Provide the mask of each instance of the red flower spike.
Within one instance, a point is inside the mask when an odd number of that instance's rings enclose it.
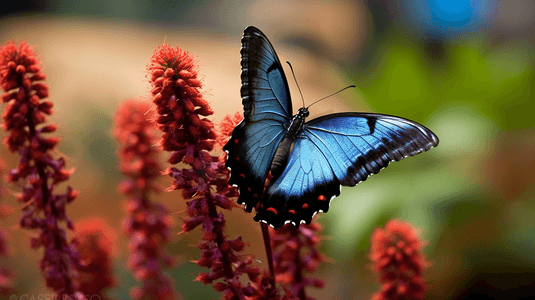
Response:
[[[14,280],[13,275],[11,271],[6,268],[0,268],[0,294],[6,297],[13,293],[12,286],[13,288]],[[12,251],[9,242],[10,238],[8,230],[2,226],[0,228],[0,255],[3,261],[10,256]],[[0,203],[0,219],[4,218],[8,216],[12,213],[12,209],[7,204]],[[3,175],[4,167],[4,163],[0,160],[0,175]],[[0,197],[2,197],[4,193],[3,183],[0,182]]]
[[[326,260],[326,257],[317,250],[321,239],[320,234],[323,228],[317,221],[317,216],[309,225],[303,224],[298,228],[290,224],[288,224],[277,230],[270,228],[271,243],[273,248],[273,258],[276,277],[276,281],[283,283],[284,287],[289,289],[293,295],[296,295],[300,299],[315,299],[306,295],[305,288],[310,286],[317,288],[322,288],[324,284],[323,280],[311,277],[305,277],[305,272],[311,273],[318,269],[320,264]]]
[[[213,123],[206,117],[214,113],[200,91],[201,82],[198,78],[197,69],[193,56],[179,48],[174,49],[168,45],[162,45],[156,50],[147,67],[151,84],[152,101],[157,107],[157,126],[163,133],[161,146],[172,154],[168,162],[172,164],[181,163],[189,166],[181,170],[171,167],[165,172],[175,180],[170,190],[180,189],[183,196],[187,201],[189,219],[185,219],[182,228],[184,232],[188,232],[202,225],[203,239],[198,246],[201,251],[201,258],[195,263],[210,269],[209,273],[200,274],[196,279],[206,284],[214,284],[213,288],[223,293],[223,299],[243,299],[247,296],[251,299],[267,299],[260,296],[266,294],[260,276],[260,270],[252,265],[255,261],[240,254],[247,244],[239,237],[230,241],[224,233],[225,221],[223,214],[217,209],[230,209],[235,206],[228,198],[237,196],[237,189],[228,185],[229,174],[222,161],[207,152],[213,149],[218,137]],[[248,276],[254,285],[243,285],[239,278],[243,274]],[[281,299],[270,293],[271,299]],[[230,132],[224,138],[229,138]]]
[[[81,279],[80,290],[83,294],[97,296],[101,299],[106,299],[105,295],[107,290],[115,286],[116,281],[113,275],[112,262],[112,254],[114,251],[117,235],[115,231],[110,227],[101,218],[93,218],[76,223],[77,232],[78,248],[83,265],[80,269],[80,275]]]
[[[376,293],[372,299],[379,300],[419,300],[423,299],[427,286],[424,281],[423,277],[423,273],[429,264],[426,260],[422,251],[423,243],[419,238],[416,230],[407,223],[396,220],[390,220],[386,224],[384,229],[378,228],[373,232],[371,239],[371,252],[370,257],[374,264],[374,271],[379,274],[379,280],[382,285],[380,292]]]
[[[129,178],[120,185],[120,189],[129,199],[127,205],[127,216],[124,221],[123,226],[126,235],[130,238],[129,247],[131,254],[127,265],[134,273],[136,278],[141,281],[141,287],[133,288],[130,292],[133,299],[175,299],[177,296],[172,283],[163,270],[175,265],[174,258],[164,249],[169,241],[172,224],[167,208],[162,205],[154,203],[148,199],[151,193],[159,190],[155,183],[156,178],[160,175],[162,168],[158,162],[159,149],[154,146],[159,138],[154,121],[155,113],[149,100],[127,99],[119,106],[116,113],[114,134],[120,144],[119,158],[121,171]]]
[[[52,102],[43,100],[48,97],[48,86],[40,81],[45,79],[45,75],[41,72],[40,62],[34,52],[32,47],[23,42],[17,47],[12,41],[0,47],[0,86],[6,94],[2,95],[2,100],[8,104],[2,116],[4,121],[2,127],[10,134],[4,141],[10,151],[19,153],[21,157],[18,167],[10,171],[7,177],[10,182],[18,181],[23,190],[17,197],[23,203],[22,214],[19,224],[23,228],[37,231],[37,237],[31,239],[30,246],[36,249],[42,246],[45,254],[39,265],[47,285],[60,297],[67,295],[79,298],[77,269],[81,267],[78,254],[76,241],[67,239],[67,230],[72,227],[72,223],[66,214],[65,205],[74,199],[71,187],[67,187],[67,193],[58,195],[53,193],[59,183],[66,181],[71,173],[64,169],[63,158],[55,159],[52,155],[59,139],[53,137],[44,138],[43,133],[51,133],[55,131],[55,125],[45,125],[38,128],[39,124],[46,122],[46,115],[52,114]]]

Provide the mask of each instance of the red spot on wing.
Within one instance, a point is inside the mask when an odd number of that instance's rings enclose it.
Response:
[[[236,156],[235,159],[235,161],[239,161],[240,159],[240,158]]]
[[[247,191],[250,192],[251,192],[251,188],[249,187],[247,187]]]
[[[326,201],[327,200],[325,196],[324,195],[320,195],[319,197],[318,195],[318,201]]]
[[[240,175],[239,173],[239,176],[245,179],[245,174],[241,173]]]
[[[256,194],[255,192],[253,195],[254,198],[257,198],[258,196],[257,192]]]
[[[276,216],[278,214],[277,210],[275,208],[271,207],[270,207],[266,209],[266,211],[270,211],[274,213]]]
[[[302,206],[302,209],[308,209],[309,207],[310,206],[306,203],[305,202]]]
[[[235,144],[238,144],[239,142],[239,140],[240,139],[236,138],[233,140]]]
[[[296,214],[295,210],[289,210],[288,213],[291,214],[295,215]]]

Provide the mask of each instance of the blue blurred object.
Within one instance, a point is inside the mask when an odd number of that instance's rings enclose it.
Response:
[[[485,23],[489,16],[489,9],[491,2],[483,0],[407,0],[403,3],[404,8],[403,12],[408,22],[415,26],[417,30],[429,36],[442,38],[450,36],[456,36],[480,29]]]

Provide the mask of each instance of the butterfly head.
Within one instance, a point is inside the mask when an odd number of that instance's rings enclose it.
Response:
[[[304,107],[303,107],[298,110],[297,116],[304,119],[305,118],[309,116],[309,113],[308,108]]]

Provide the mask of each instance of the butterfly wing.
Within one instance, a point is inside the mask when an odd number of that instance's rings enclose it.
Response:
[[[341,113],[324,116],[307,122],[304,130],[295,143],[284,172],[267,187],[266,193],[254,220],[264,220],[277,229],[286,222],[291,222],[298,226],[302,222],[309,223],[316,212],[327,212],[331,198],[339,195],[341,185],[354,186],[387,166],[392,161],[398,161],[406,157],[418,154],[438,145],[438,137],[427,128],[415,122],[403,118],[379,114],[359,113]]]
[[[242,39],[241,57],[241,78],[242,82],[241,91],[242,102],[244,109],[244,120],[235,128],[229,141],[224,148],[228,153],[226,166],[231,169],[231,176],[230,183],[238,186],[240,191],[239,204],[246,204],[245,209],[250,212],[256,205],[262,193],[265,181],[274,153],[284,134],[292,113],[291,99],[287,82],[282,66],[275,51],[265,35],[257,28],[250,26],[245,29]]]
[[[244,107],[244,117],[247,122],[254,122],[266,119],[272,119],[287,123],[290,119],[293,113],[289,89],[286,77],[281,64],[273,47],[265,35],[258,29],[252,26],[250,26],[245,29],[242,39],[241,57],[241,66],[242,70],[241,77],[242,82],[241,91],[242,103]]]

